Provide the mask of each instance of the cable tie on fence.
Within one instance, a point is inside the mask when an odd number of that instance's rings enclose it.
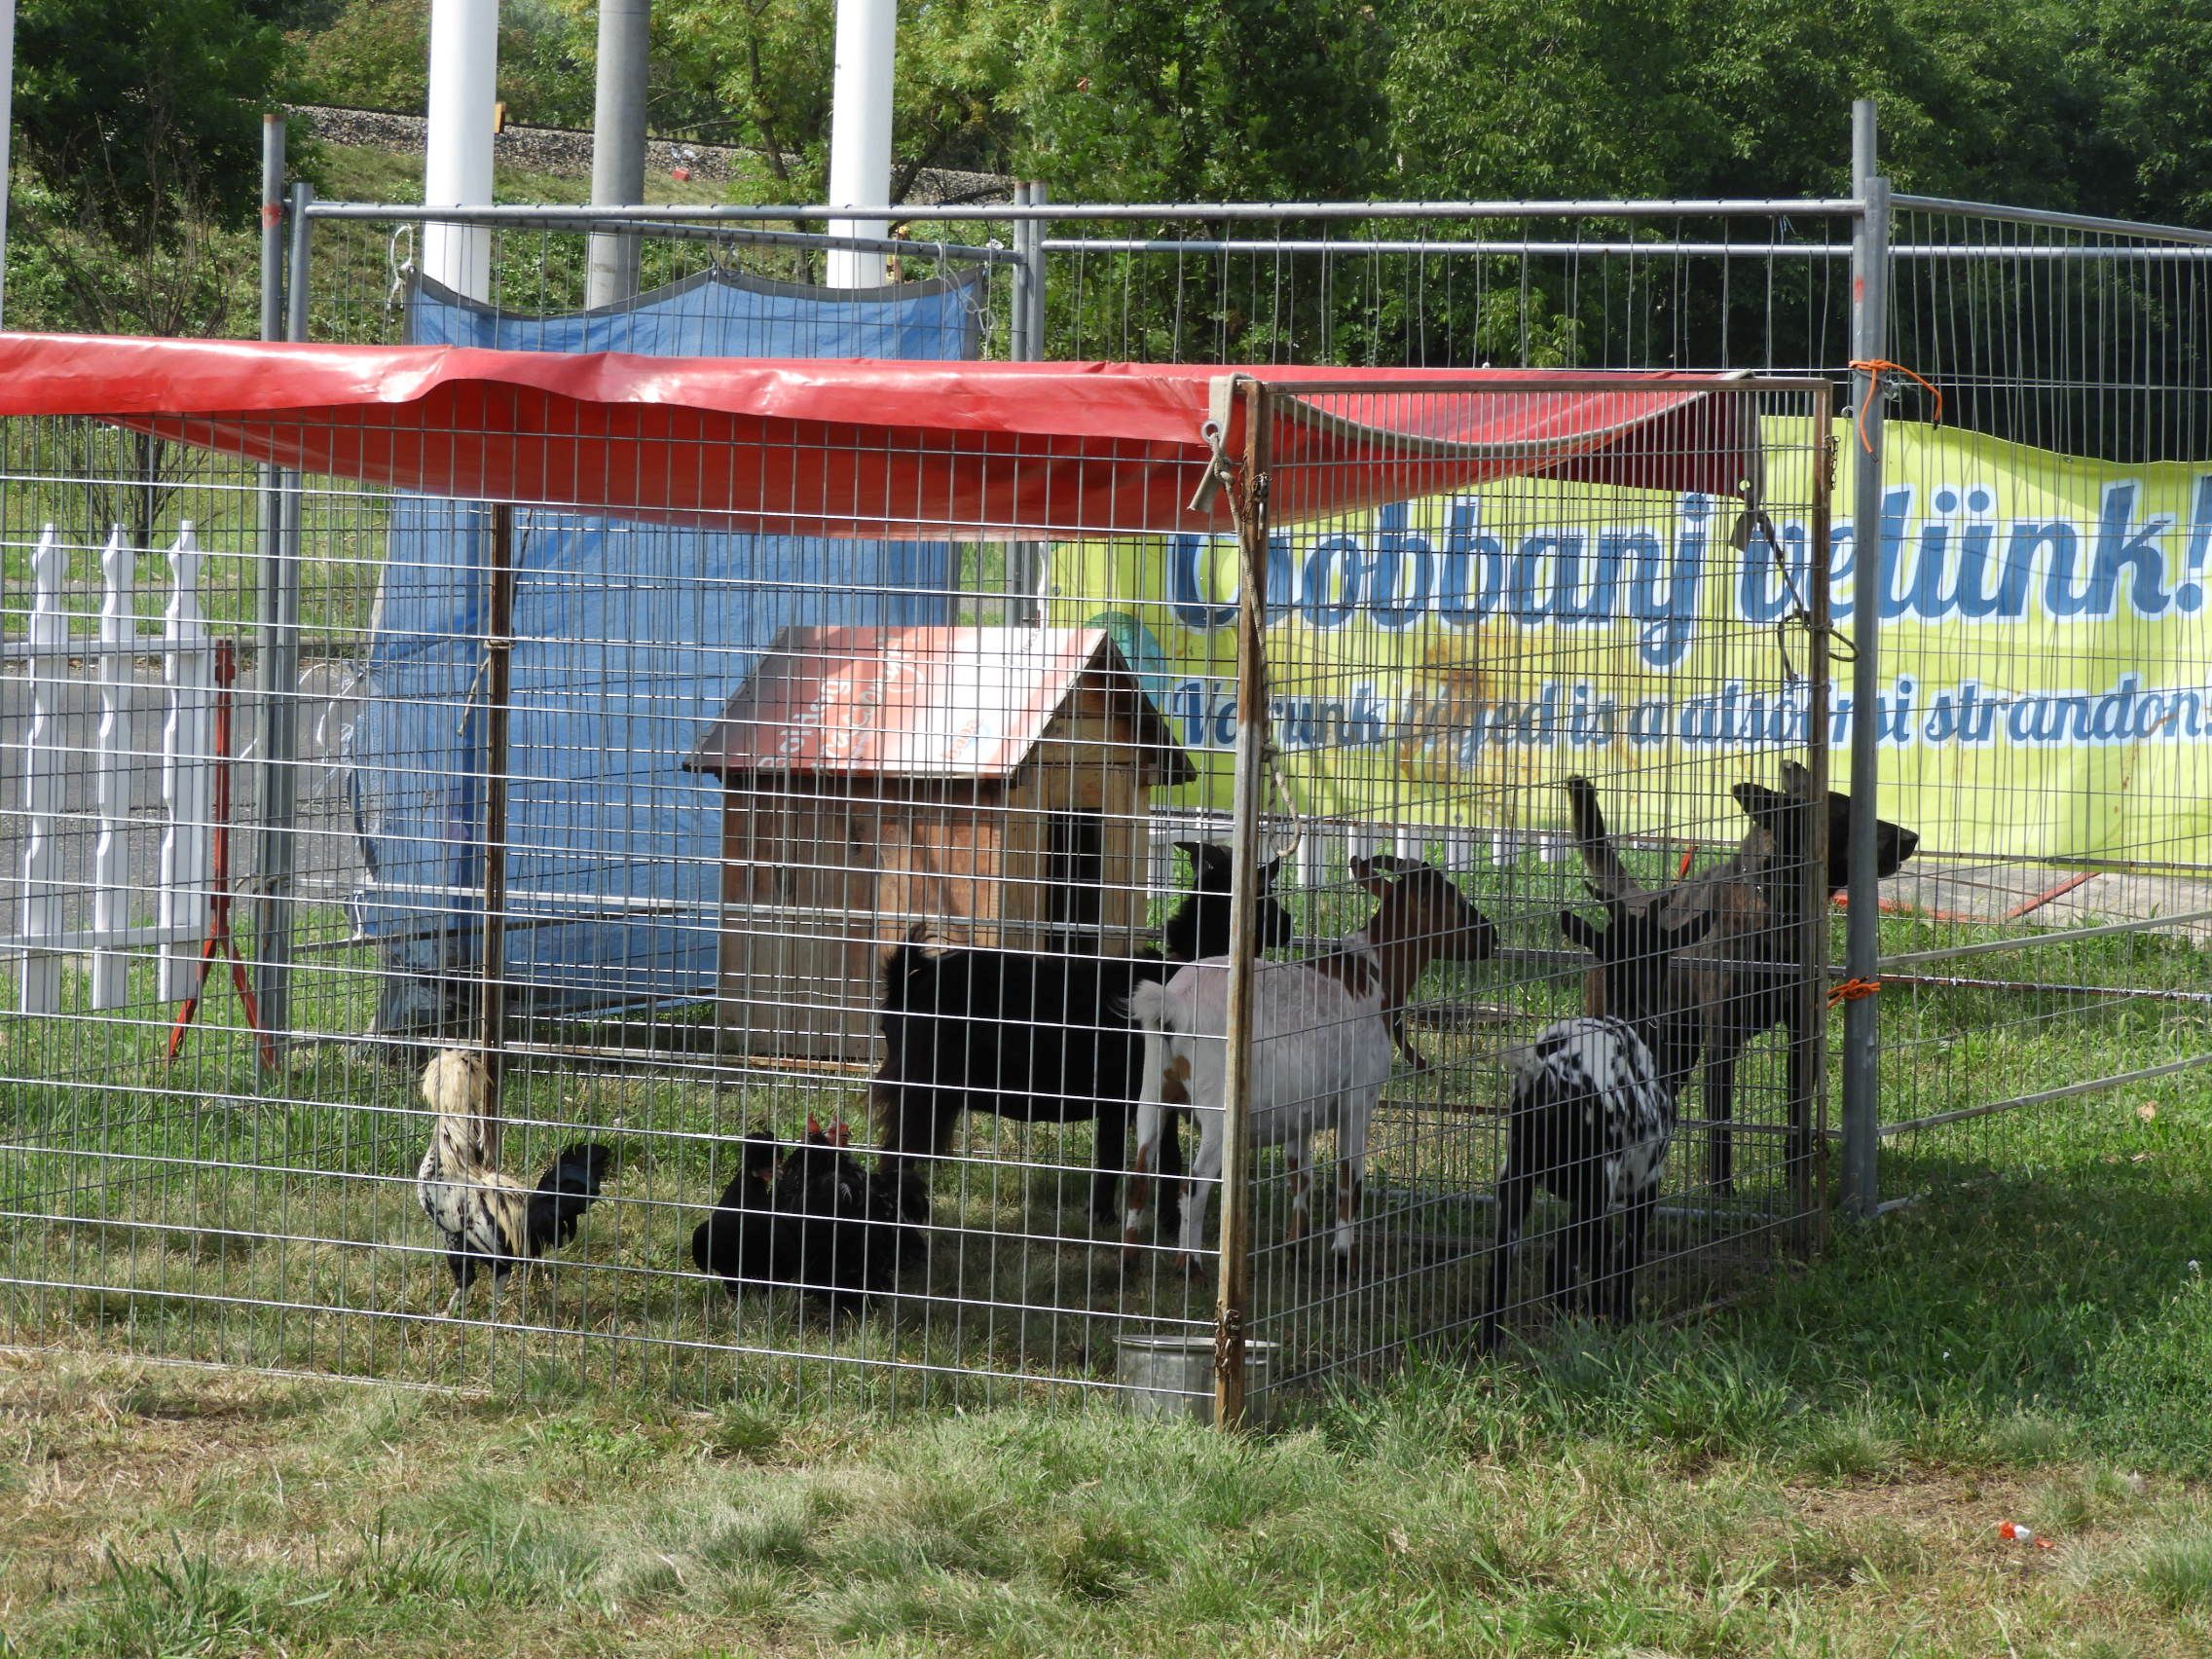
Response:
[[[1878,995],[1881,988],[1879,980],[1867,978],[1849,978],[1831,986],[1827,995],[1827,1006],[1831,1009]]]
[[[1861,398],[1856,420],[1857,430],[1863,451],[1871,456],[1872,449],[1865,428],[1866,408],[1881,391],[1881,376],[1893,372],[1904,375],[1924,387],[1935,398],[1934,424],[1941,424],[1943,398],[1941,390],[1931,381],[1906,365],[1885,358],[1852,359],[1848,365],[1851,370],[1867,374],[1868,380],[1865,395]]]

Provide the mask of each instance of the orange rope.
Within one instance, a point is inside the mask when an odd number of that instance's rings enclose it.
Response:
[[[1860,401],[1856,423],[1858,433],[1863,450],[1869,455],[1873,452],[1865,430],[1865,408],[1880,392],[1881,376],[1887,372],[1896,372],[1906,376],[1926,388],[1935,399],[1934,423],[1939,425],[1942,418],[1943,399],[1941,391],[1935,384],[1905,365],[1887,359],[1854,359],[1847,364],[1850,369],[1865,373],[1869,378],[1865,395]]]
[[[1857,1001],[1878,994],[1881,988],[1878,979],[1853,978],[1841,981],[1830,987],[1827,998],[1827,1006],[1832,1009],[1853,1001]]]

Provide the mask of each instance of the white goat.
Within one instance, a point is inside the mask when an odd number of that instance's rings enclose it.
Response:
[[[1392,1068],[1391,1017],[1432,959],[1475,959],[1494,949],[1494,930],[1440,870],[1407,861],[1368,860],[1354,865],[1354,875],[1381,901],[1367,927],[1324,957],[1305,962],[1255,965],[1251,1092],[1253,1148],[1284,1147],[1292,1200],[1288,1236],[1295,1242],[1309,1231],[1312,1140],[1323,1129],[1337,1132],[1337,1220],[1332,1248],[1340,1266],[1348,1266],[1354,1253],[1371,1119]],[[1180,1230],[1180,1254],[1187,1267],[1199,1251],[1210,1189],[1222,1171],[1225,1127],[1229,958],[1212,958],[1187,965],[1165,983],[1139,984],[1128,999],[1128,1014],[1145,1035],[1135,1160],[1128,1186],[1124,1242],[1137,1245],[1167,1106],[1193,1108],[1201,1135]]]

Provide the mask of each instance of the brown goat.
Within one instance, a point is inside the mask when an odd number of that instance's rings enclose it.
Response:
[[[1814,853],[1817,803],[1809,771],[1794,762],[1782,763],[1783,790],[1744,781],[1731,792],[1752,825],[1728,862],[1686,878],[1666,891],[1668,919],[1677,922],[1710,917],[1705,939],[1676,959],[1674,992],[1678,1006],[1698,1008],[1704,1115],[1714,1124],[1708,1149],[1709,1180],[1721,1193],[1733,1190],[1732,1122],[1736,1064],[1751,1039],[1779,1024],[1796,1038],[1804,972],[1798,954],[1805,921],[1802,871]],[[1647,892],[1625,868],[1611,841],[1592,783],[1577,776],[1567,781],[1573,836],[1599,898],[1628,900]],[[1831,894],[1847,884],[1850,797],[1830,791],[1825,802],[1827,825],[1825,891]],[[1893,873],[1918,848],[1917,832],[1887,821],[1877,821],[1877,868],[1883,877]],[[1790,1098],[1800,1098],[1811,1083],[1800,1074],[1801,1046],[1792,1040],[1788,1049]],[[1602,979],[1594,972],[1585,980],[1585,1010],[1604,1014]],[[1797,1144],[1791,1157],[1803,1157],[1810,1148]],[[1686,1069],[1695,1051],[1679,1059]]]

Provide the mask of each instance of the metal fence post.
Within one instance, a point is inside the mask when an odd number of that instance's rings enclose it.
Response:
[[[1044,358],[1043,325],[1045,270],[1043,223],[1018,217],[1012,224],[1012,243],[1019,261],[1013,266],[1009,356],[1014,361],[1038,361]],[[1043,588],[1049,545],[1034,541],[1009,542],[1005,577],[1007,621],[1015,626],[1042,626],[1043,617]],[[1041,204],[1046,199],[1046,187],[1040,182],[1016,182],[1014,192],[1014,206]]]
[[[1849,816],[1847,970],[1854,980],[1873,980],[1878,974],[1879,887],[1876,828],[1879,800],[1878,702],[1881,681],[1883,417],[1878,371],[1862,366],[1854,371],[1852,638],[1856,652],[1851,709],[1851,803]],[[1853,244],[1853,352],[1856,363],[1869,366],[1887,356],[1889,183],[1878,172],[1876,110],[1872,99],[1860,99],[1853,109],[1853,186],[1861,204]],[[1879,1208],[1879,997],[1859,997],[1846,1003],[1842,1116],[1842,1203],[1847,1212],[1864,1217]]]
[[[256,998],[263,1024],[276,1052],[280,1054],[290,1033],[289,989],[293,946],[289,891],[295,864],[297,674],[297,546],[286,547],[287,473],[267,464],[259,469],[261,490],[256,621],[256,687],[260,707],[259,778],[256,806],[260,827],[256,874],[261,888],[254,919]],[[281,114],[264,116],[260,338],[272,342],[287,338],[286,267],[288,254],[285,200],[286,128]],[[291,230],[304,248],[303,227],[296,218]],[[304,271],[293,286],[304,293]]]
[[[1011,268],[1009,359],[1014,361],[1032,361],[1035,354],[1029,340],[1027,291],[1034,275],[1030,255],[1030,226],[1028,220],[1017,218],[1011,224],[1012,250],[1017,258]],[[1013,204],[1018,207],[1028,205],[1031,186],[1025,181],[1016,181],[1013,188]]]
[[[1259,867],[1259,821],[1268,770],[1269,719],[1265,652],[1265,618],[1271,407],[1264,385],[1248,382],[1240,387],[1247,424],[1242,475],[1235,481],[1240,570],[1236,652],[1237,660],[1231,920],[1233,946],[1228,983],[1219,1280],[1216,1319],[1215,1421],[1224,1430],[1242,1426],[1246,1407],[1245,1346],[1251,1285],[1251,1076],[1258,898],[1251,879]]]
[[[1028,240],[1026,257],[1029,273],[1026,293],[1028,312],[1027,330],[1032,360],[1044,360],[1048,355],[1045,334],[1046,313],[1046,263],[1045,246],[1048,231],[1048,222],[1041,218],[1028,221]],[[1031,181],[1028,201],[1032,206],[1043,206],[1049,202],[1049,189],[1043,181]]]

